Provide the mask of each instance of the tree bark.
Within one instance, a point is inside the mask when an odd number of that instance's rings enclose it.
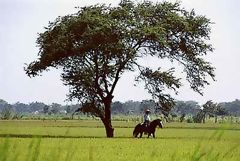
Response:
[[[205,119],[206,115],[204,114],[202,122],[205,123]]]
[[[114,137],[114,128],[112,127],[111,120],[111,106],[112,98],[114,97],[108,97],[108,99],[107,97],[105,101],[104,99],[105,111],[105,117],[100,119],[102,120],[102,121],[105,127],[107,137],[110,138]]]
[[[101,118],[101,119],[103,123],[105,128],[106,134],[107,137],[110,138],[114,137],[114,129],[111,124],[111,119]]]
[[[111,124],[112,123],[106,120],[104,121],[105,123],[104,124],[106,132],[107,137],[110,138],[114,137],[114,129]]]

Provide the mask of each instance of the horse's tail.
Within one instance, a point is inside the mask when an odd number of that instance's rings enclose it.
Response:
[[[135,126],[133,133],[133,136],[136,137],[137,131]]]

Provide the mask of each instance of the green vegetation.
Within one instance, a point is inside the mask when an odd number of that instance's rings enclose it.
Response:
[[[144,87],[152,97],[159,105],[162,110],[169,112],[173,106],[175,101],[171,94],[170,90],[177,94],[184,78],[188,81],[191,89],[201,94],[204,87],[209,84],[209,79],[215,80],[214,67],[206,60],[205,55],[214,50],[209,42],[212,22],[204,16],[196,14],[194,10],[189,11],[182,7],[180,2],[171,3],[166,1],[155,3],[149,1],[137,2],[129,0],[121,0],[118,6],[100,4],[89,6],[79,7],[77,13],[64,16],[60,16],[53,21],[45,28],[45,31],[39,34],[36,42],[39,49],[38,58],[30,63],[25,67],[25,71],[28,76],[33,77],[37,76],[53,67],[62,69],[61,76],[65,86],[69,87],[68,99],[71,100],[75,99],[82,104],[79,111],[91,114],[100,118],[106,130],[106,137],[114,137],[114,129],[111,122],[111,105],[113,101],[115,88],[124,73],[131,71],[137,73],[135,81],[144,83]],[[158,60],[157,68],[145,65],[140,61],[150,57]],[[175,65],[184,72],[184,77],[177,76]],[[166,60],[171,66],[167,70],[163,69],[162,61]]]
[[[100,161],[117,160],[138,160],[142,161],[163,160],[215,160],[237,161],[240,156],[240,124],[214,124],[210,123],[200,124],[178,123],[166,123],[164,129],[157,129],[156,135],[156,139],[147,139],[146,136],[141,139],[136,139],[132,137],[132,132],[136,122],[117,121],[113,121],[113,125],[116,127],[115,138],[110,139],[105,137],[105,131],[101,121],[85,120],[55,121],[46,120],[44,121],[0,121],[0,160],[3,161],[45,161],[63,161],[67,160],[80,161],[91,161],[96,160]]]

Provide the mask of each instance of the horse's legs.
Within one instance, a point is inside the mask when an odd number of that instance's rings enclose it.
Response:
[[[155,133],[153,133],[153,138],[155,138]]]
[[[143,132],[140,133],[140,138],[142,138],[142,136]]]
[[[151,132],[148,132],[148,138],[151,136]]]
[[[138,135],[138,133],[135,133],[134,135],[135,139]]]

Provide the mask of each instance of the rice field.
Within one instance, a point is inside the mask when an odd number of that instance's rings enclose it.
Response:
[[[131,122],[117,121],[113,122],[115,129],[115,138],[105,138],[105,130],[102,126],[101,122],[97,121],[72,120],[66,121],[46,121],[0,121],[0,161],[111,161],[115,160],[124,161],[164,161],[173,160],[177,161],[204,160],[217,160],[236,161],[240,160],[240,124],[234,124],[230,125],[224,124],[203,124],[171,123],[166,123],[164,129],[157,129],[155,139],[151,138],[149,139],[145,136],[141,139],[132,138],[132,133],[135,122]]]

